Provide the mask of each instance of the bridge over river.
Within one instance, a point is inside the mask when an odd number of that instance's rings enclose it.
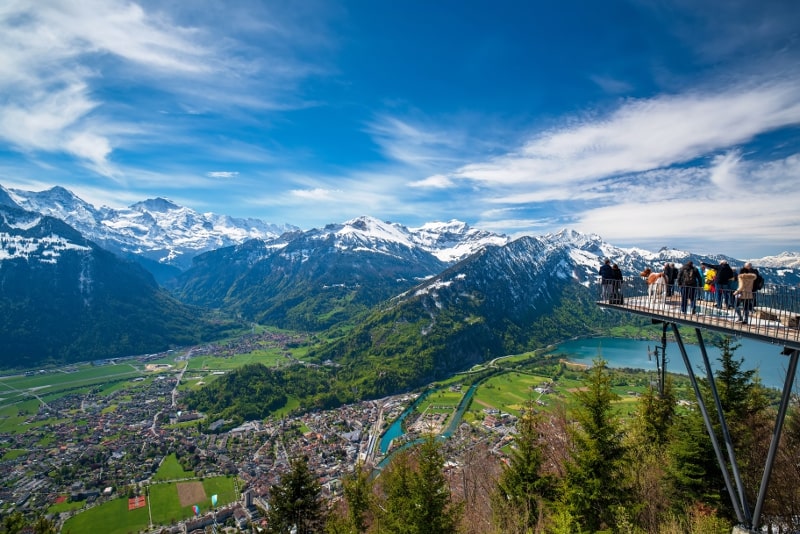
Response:
[[[640,276],[611,284],[598,284],[599,298],[597,304],[605,309],[626,312],[650,318],[654,324],[662,325],[662,343],[666,343],[667,331],[671,330],[678,345],[719,464],[740,526],[735,527],[734,532],[761,532],[761,515],[775,457],[792,391],[800,350],[800,288],[768,284],[756,293],[747,323],[740,322],[734,310],[724,306],[716,307],[716,294],[709,295],[700,288],[675,287],[668,296],[666,291],[654,292]],[[702,334],[704,329],[742,338],[748,338],[776,345],[776,358],[788,358],[788,364],[772,437],[755,503],[751,508],[742,482],[728,426],[725,419]],[[680,332],[681,327],[693,329],[697,338],[722,431],[720,440],[715,434],[712,422],[699,388],[699,383],[688,357]],[[665,370],[664,360],[656,363],[660,370]],[[734,295],[721,295],[723,303]]]

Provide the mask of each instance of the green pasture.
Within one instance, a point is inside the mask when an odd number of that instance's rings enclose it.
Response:
[[[161,481],[181,479],[193,477],[194,472],[185,472],[174,453],[164,458],[164,459],[159,468],[153,477],[153,481]]]
[[[286,362],[286,358],[281,354],[282,350],[276,348],[274,349],[260,349],[247,353],[226,357],[214,356],[208,355],[194,356],[189,360],[188,365],[187,372],[196,371],[231,370],[253,363],[260,363],[269,367],[275,366]]]
[[[73,511],[78,510],[85,505],[85,500],[79,501],[71,501],[67,500],[61,503],[54,504],[48,507],[47,512],[49,514],[56,514],[69,511]]]
[[[181,507],[176,483],[154,484],[148,487],[150,508],[154,525],[170,525],[182,520],[191,518],[194,514],[192,505],[197,504],[203,514],[211,510],[211,495],[218,495],[218,507],[228,504],[236,499],[234,477],[213,477],[201,481],[205,491],[205,498],[198,502]],[[147,506],[134,510],[128,511],[128,496],[112,500],[79,513],[66,521],[62,530],[62,534],[92,534],[101,531],[107,534],[124,534],[146,530],[150,520]]]
[[[287,398],[287,402],[285,406],[273,412],[272,417],[279,418],[277,419],[287,416],[295,410],[300,407],[300,400],[296,397],[291,397],[291,396]]]
[[[430,394],[415,408],[418,413],[430,412],[433,413],[449,413],[456,408],[463,397],[465,391],[451,391],[448,387],[439,390]]]
[[[467,413],[476,414],[487,408],[493,408],[508,413],[518,415],[525,405],[538,399],[540,395],[533,390],[550,379],[544,376],[517,372],[512,371],[493,376],[486,380],[476,391],[473,397],[471,405]]]
[[[8,461],[13,460],[28,453],[29,451],[25,449],[8,449],[6,450],[2,450],[3,454],[0,461]]]
[[[95,506],[77,514],[66,521],[61,529],[63,534],[85,534],[95,533],[101,530],[107,534],[124,534],[145,530],[149,524],[149,515],[147,506],[133,510],[128,510],[128,497],[123,497]]]
[[[37,373],[31,376],[17,375],[0,378],[0,413],[6,407],[17,407],[28,402],[34,394],[42,398],[45,402],[59,398],[69,392],[87,392],[90,386],[101,387],[103,391],[109,391],[115,388],[123,388],[131,382],[127,380],[143,375],[143,372],[128,364],[98,366],[84,365],[78,367],[72,372],[49,371],[45,373]]]
[[[40,401],[30,398],[28,400],[24,400],[17,403],[4,406],[0,404],[0,433],[21,433],[36,427],[33,425],[26,425],[25,422],[30,416],[37,413],[40,405]]]
[[[56,370],[51,370],[45,373],[36,373],[31,376],[18,375],[0,378],[0,386],[5,385],[18,389],[27,389],[41,387],[57,387],[65,385],[84,385],[88,383],[103,383],[114,377],[139,376],[143,374],[141,370],[129,363],[102,365],[95,366],[86,364],[76,367],[73,372],[63,372]]]

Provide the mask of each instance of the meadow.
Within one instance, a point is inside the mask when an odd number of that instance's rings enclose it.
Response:
[[[194,514],[192,506],[197,503],[203,515],[211,510],[211,496],[216,494],[218,498],[218,508],[237,500],[235,477],[213,477],[200,480],[205,493],[204,497],[185,506],[181,506],[177,482],[151,484],[147,489],[149,502],[149,506],[128,511],[128,496],[117,498],[85,510],[67,520],[62,529],[62,534],[93,534],[98,532],[98,525],[103,525],[103,532],[109,534],[125,534],[147,529],[150,523],[150,512],[154,525],[170,525],[180,521],[192,518]]]

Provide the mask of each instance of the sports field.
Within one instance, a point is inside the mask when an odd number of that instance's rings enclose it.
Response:
[[[210,495],[218,494],[218,507],[236,500],[233,477],[215,477],[198,481],[156,484],[149,486],[149,505],[129,510],[129,500],[127,496],[118,498],[82,512],[66,521],[62,529],[62,533],[79,534],[93,534],[100,532],[107,534],[125,534],[147,529],[151,510],[154,525],[167,526],[194,516],[192,506],[197,504],[203,514],[211,509]]]

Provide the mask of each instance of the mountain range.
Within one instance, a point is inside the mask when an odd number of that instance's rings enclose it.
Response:
[[[654,252],[615,247],[598,236],[569,231],[515,239],[475,229],[457,220],[411,228],[366,216],[305,231],[289,225],[197,213],[164,199],[145,200],[125,210],[96,209],[62,187],[34,193],[0,188],[0,293],[3,355],[24,353],[28,363],[44,356],[47,361],[72,360],[80,353],[92,358],[105,351],[105,356],[149,352],[155,347],[209,339],[236,325],[223,317],[327,334],[327,342],[314,348],[308,357],[336,361],[361,381],[362,394],[378,395],[409,387],[487,359],[580,335],[593,334],[622,320],[623,314],[607,314],[594,305],[597,270],[603,257],[613,258],[627,276],[635,276],[646,267],[657,269],[665,262],[739,260],[725,256],[705,256],[668,248]],[[770,282],[798,285],[797,253],[787,253],[761,261],[753,260]],[[30,326],[45,317],[44,324],[57,325],[58,338]],[[152,265],[170,268],[167,277]],[[92,350],[79,352],[88,343]]]
[[[210,320],[205,311],[181,303],[157,285],[152,276],[135,262],[126,261],[86,239],[76,230],[59,219],[0,204],[0,340],[1,366],[23,368],[47,364],[100,359],[109,357],[160,351],[172,346],[190,344],[218,336],[230,325],[230,321]]]

